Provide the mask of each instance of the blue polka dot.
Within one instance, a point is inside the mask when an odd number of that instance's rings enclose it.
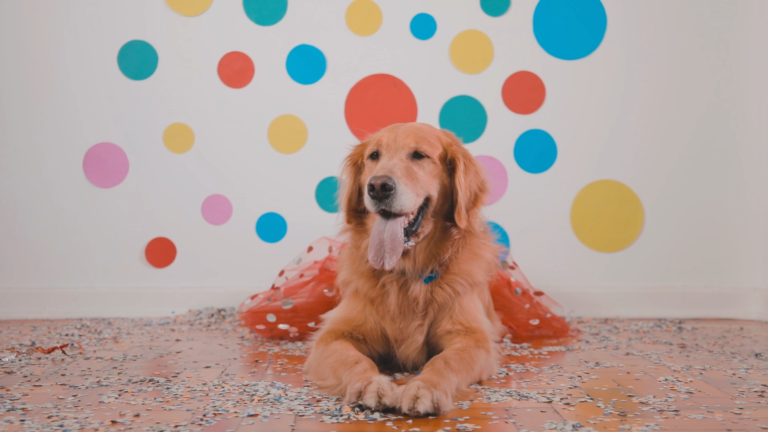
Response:
[[[488,15],[492,17],[498,17],[506,13],[509,8],[511,4],[511,0],[480,0],[481,7],[484,12]]]
[[[508,249],[510,248],[510,244],[508,235],[504,229],[498,224],[494,222],[489,221],[487,223],[496,242],[501,245]]]
[[[270,243],[276,243],[283,239],[287,232],[287,224],[284,218],[276,213],[271,212],[263,214],[257,221],[256,226],[256,234],[264,241]]]
[[[412,18],[410,25],[410,30],[414,37],[420,40],[427,40],[433,37],[436,31],[437,27],[436,21],[432,15],[425,13],[419,13]]]
[[[262,26],[271,26],[278,23],[285,16],[288,5],[288,0],[243,0],[243,8],[248,18],[253,22]]]
[[[505,260],[508,256],[510,247],[510,243],[508,235],[504,229],[498,224],[494,222],[488,221],[487,224],[493,236],[496,243],[504,247],[505,249],[500,255],[500,260]]]
[[[315,83],[321,79],[325,73],[326,69],[326,59],[323,53],[317,48],[310,45],[303,44],[295,47],[290,51],[286,61],[286,68],[289,75],[293,80],[300,84],[307,85]]]
[[[152,45],[145,41],[141,40],[133,40],[124,44],[119,51],[117,58],[118,65],[121,72],[128,78],[134,80],[144,80],[153,75],[157,68],[159,59],[157,52]]]
[[[470,96],[462,95],[453,98],[446,102],[441,109],[439,116],[439,121],[440,127],[453,132],[466,144],[476,141],[483,133],[486,127],[487,121],[487,114],[482,104],[476,99]]]
[[[557,146],[555,141],[550,134],[545,131],[537,129],[533,129],[525,132],[518,137],[514,147],[514,156],[516,161],[520,168],[529,173],[538,174],[547,171],[555,162],[557,158]]]
[[[337,177],[333,176],[324,179],[318,183],[315,192],[315,197],[318,204],[322,210],[331,213],[337,213],[339,208],[338,203],[339,182]]]
[[[533,26],[534,34],[540,46],[549,54],[557,58],[565,60],[576,60],[586,57],[598,48],[604,37],[607,25],[607,16],[603,5],[600,0],[540,0],[535,10],[533,18]]]

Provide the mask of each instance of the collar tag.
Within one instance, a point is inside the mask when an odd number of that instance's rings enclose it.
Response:
[[[428,284],[436,279],[440,274],[437,270],[432,270],[423,280],[423,284]]]

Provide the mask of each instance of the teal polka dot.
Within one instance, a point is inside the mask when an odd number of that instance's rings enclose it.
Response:
[[[520,168],[529,173],[536,174],[542,173],[548,170],[555,162],[557,158],[557,146],[555,141],[550,134],[545,131],[537,129],[533,129],[527,131],[520,135],[515,144],[514,151],[514,156],[516,161]]]
[[[482,10],[488,15],[492,17],[499,17],[507,12],[511,4],[511,0],[481,0],[480,2]]]
[[[483,134],[487,124],[487,114],[482,104],[476,99],[470,96],[462,95],[451,99],[444,104],[439,115],[439,123],[441,128],[454,132],[466,145],[475,141]]]
[[[287,12],[288,0],[243,0],[243,7],[246,14],[251,21],[261,26],[271,26],[276,24],[281,21]]]
[[[329,213],[337,213],[339,208],[338,201],[339,183],[338,178],[334,176],[330,176],[320,181],[317,186],[315,192],[315,198],[317,203],[321,209]]]
[[[535,9],[533,19],[534,36],[541,47],[549,54],[556,58],[566,60],[576,60],[586,57],[597,49],[603,40],[607,26],[607,15],[601,0],[540,0]]]
[[[508,235],[504,229],[498,224],[494,222],[488,221],[487,224],[493,236],[496,243],[504,247],[506,249],[500,254],[500,259],[505,260],[509,252],[510,247],[510,243]]]
[[[124,44],[119,51],[117,58],[118,66],[121,72],[128,78],[134,80],[144,80],[153,75],[157,68],[159,60],[158,54],[152,45],[145,41],[141,40],[133,40]]]
[[[256,226],[256,232],[259,238],[268,243],[274,243],[278,242],[284,238],[287,232],[287,224],[284,218],[279,214],[272,212],[263,214],[257,221]]]

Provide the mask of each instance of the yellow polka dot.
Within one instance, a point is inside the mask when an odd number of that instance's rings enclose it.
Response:
[[[279,152],[286,154],[291,154],[296,152],[303,148],[306,143],[308,136],[308,132],[306,126],[301,119],[293,115],[287,114],[278,117],[271,122],[268,131],[268,139],[272,147]]]
[[[644,222],[644,211],[641,201],[632,189],[620,182],[613,180],[600,180],[589,184],[578,193],[572,205],[571,212],[571,225],[576,236],[583,244],[592,249],[601,252],[615,252],[626,248],[632,244],[641,233]]]
[[[354,0],[348,7],[346,11],[346,22],[349,29],[355,34],[361,36],[369,36],[377,32],[381,25],[383,19],[381,10],[377,4],[370,0]]]
[[[450,54],[451,60],[455,67],[461,71],[470,74],[476,74],[482,72],[491,64],[494,54],[493,44],[486,34],[478,30],[467,30],[458,34],[453,40],[450,46]]]
[[[193,146],[195,138],[194,132],[188,125],[181,123],[173,123],[166,128],[163,134],[163,142],[167,149],[174,153],[181,154],[190,150]]]
[[[180,14],[189,17],[191,17],[199,15],[206,11],[212,4],[213,0],[165,0],[171,9]]]

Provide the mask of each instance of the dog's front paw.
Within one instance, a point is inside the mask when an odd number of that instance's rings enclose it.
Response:
[[[441,414],[445,413],[451,409],[451,397],[446,393],[423,381],[417,378],[412,380],[403,388],[398,407],[401,412],[409,415],[419,417],[431,414]]]
[[[381,409],[396,406],[399,393],[398,386],[387,377],[383,375],[377,375],[367,381],[361,381],[348,387],[343,403],[351,405],[359,402],[367,407],[374,409]]]
[[[376,376],[364,386],[360,400],[361,404],[372,409],[381,409],[395,407],[397,403],[398,386],[386,376],[380,375]]]

